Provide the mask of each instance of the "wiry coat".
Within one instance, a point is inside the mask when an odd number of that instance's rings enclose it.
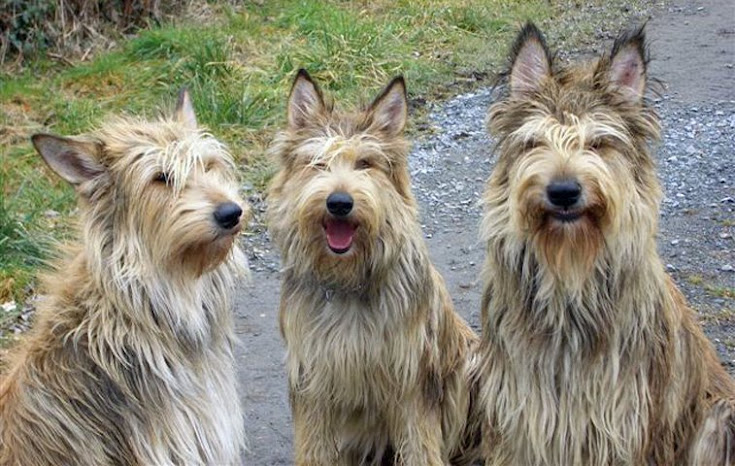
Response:
[[[484,448],[488,465],[629,465],[732,464],[735,460],[735,385],[725,372],[684,299],[665,271],[657,254],[655,239],[661,192],[648,145],[659,137],[659,125],[655,113],[642,99],[646,59],[642,30],[618,38],[612,53],[591,64],[556,71],[542,37],[535,27],[527,24],[517,40],[513,51],[509,94],[491,108],[489,123],[491,132],[498,137],[499,158],[485,192],[482,235],[487,244],[482,308],[483,334],[481,345],[481,404],[485,407]],[[556,222],[545,195],[546,183],[561,177],[576,177],[583,189],[581,217],[572,223]]]
[[[281,330],[288,349],[287,365],[295,430],[296,465],[367,464],[395,460],[398,465],[442,465],[465,452],[463,443],[470,400],[468,381],[471,346],[477,337],[454,311],[443,280],[431,264],[417,218],[417,207],[410,190],[407,166],[408,145],[401,133],[405,116],[405,93],[402,80],[393,82],[366,112],[344,115],[325,106],[316,87],[303,71],[295,82],[290,101],[289,128],[278,135],[272,149],[282,165],[271,186],[268,199],[269,228],[282,253],[284,269],[280,313]],[[354,217],[359,223],[352,251],[340,257],[328,251],[322,225],[326,212],[325,199],[334,189],[348,191],[355,200]]]
[[[177,120],[150,122],[127,119],[109,124],[86,140],[41,136],[33,140],[51,166],[74,185],[80,195],[81,240],[69,250],[56,269],[44,278],[44,297],[36,313],[34,326],[14,351],[0,382],[0,465],[89,464],[101,465],[237,464],[244,437],[232,352],[234,339],[230,305],[231,289],[246,264],[232,234],[220,234],[209,225],[211,200],[237,198],[229,156],[215,139]],[[168,180],[155,182],[156,172],[165,172]]]

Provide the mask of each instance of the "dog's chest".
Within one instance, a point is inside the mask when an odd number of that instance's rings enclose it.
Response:
[[[327,394],[344,404],[359,407],[383,404],[398,391],[410,375],[409,361],[415,357],[410,346],[405,345],[405,331],[392,317],[378,307],[361,301],[334,299],[312,309],[291,309],[292,315],[285,320],[284,331],[288,348],[288,363],[292,387],[297,387],[302,394],[323,397]]]
[[[226,348],[213,347],[194,365],[181,363],[171,368],[180,375],[171,379],[161,390],[160,399],[164,401],[147,421],[152,437],[158,439],[158,443],[151,444],[154,458],[162,464],[172,461],[176,464],[235,464],[239,462],[240,447],[243,441],[242,415],[237,402],[238,398],[232,356]]]
[[[495,389],[494,393],[485,393],[491,406],[490,419],[503,447],[497,449],[512,454],[489,464],[535,464],[544,465],[567,464],[602,465],[619,464],[639,464],[646,441],[651,398],[645,372],[629,368],[624,376],[615,369],[616,361],[609,361],[592,366],[582,367],[573,355],[558,355],[554,358],[541,354],[514,361],[506,360],[492,368],[489,380]]]

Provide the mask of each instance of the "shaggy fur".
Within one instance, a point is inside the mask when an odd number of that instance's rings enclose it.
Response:
[[[281,166],[270,188],[268,214],[270,231],[281,250],[284,267],[280,314],[281,331],[288,348],[287,364],[295,432],[295,456],[297,465],[378,464],[382,461],[415,466],[442,465],[464,452],[462,443],[470,401],[468,382],[470,347],[477,337],[454,311],[442,279],[431,264],[417,218],[417,207],[411,192],[407,166],[408,142],[402,137],[408,107],[402,78],[395,79],[365,111],[352,114],[338,113],[325,104],[319,89],[302,69],[296,79],[289,100],[288,127],[278,135],[272,149]],[[330,194],[339,191],[350,193],[355,203],[348,221],[356,227],[352,244],[347,252],[337,253],[328,247],[328,222],[333,221],[325,203]]]
[[[189,97],[184,91],[175,118],[152,122],[122,118],[106,125],[89,137],[75,139],[36,134],[32,142],[51,168],[74,186],[80,198],[81,239],[45,281],[45,297],[38,310],[34,327],[15,350],[0,386],[0,464],[17,466],[92,464],[96,465],[237,464],[244,437],[234,369],[230,292],[237,274],[244,271],[245,260],[235,241],[241,224],[225,229],[215,222],[212,211],[226,201],[239,203],[231,158],[220,143],[197,128]]]
[[[611,53],[591,63],[556,70],[541,33],[531,23],[522,30],[512,51],[508,94],[490,109],[489,128],[498,139],[499,159],[485,192],[482,237],[488,243],[484,274],[481,402],[486,411],[483,441],[488,465],[721,465],[735,462],[735,389],[685,301],[662,267],[655,243],[661,191],[648,145],[659,138],[659,121],[644,99],[647,57],[642,28],[618,37]],[[574,180],[582,187],[581,199],[566,210],[552,204],[546,188],[556,180]]]

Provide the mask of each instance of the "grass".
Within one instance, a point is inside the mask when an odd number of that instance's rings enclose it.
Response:
[[[720,298],[735,299],[735,287],[721,286],[711,284],[706,282],[702,276],[697,274],[694,274],[687,277],[687,281],[691,284],[702,288],[709,294],[714,297]]]
[[[70,135],[88,131],[109,114],[126,112],[151,116],[171,107],[181,86],[190,88],[199,120],[230,146],[240,165],[243,179],[257,190],[262,190],[273,171],[263,154],[272,135],[285,119],[284,104],[295,70],[304,66],[339,102],[367,101],[395,74],[405,75],[413,103],[447,98],[475,86],[488,84],[494,72],[502,69],[508,44],[521,22],[530,19],[539,22],[560,47],[569,46],[568,30],[593,31],[593,22],[600,27],[611,27],[610,17],[622,24],[617,8],[627,2],[594,0],[589,19],[580,20],[572,1],[442,0],[306,1],[276,0],[232,6],[231,2],[210,1],[195,14],[118,41],[117,46],[86,61],[55,62],[39,57],[20,69],[0,68],[0,253],[0,304],[9,300],[21,302],[33,293],[33,277],[54,241],[68,237],[75,201],[72,190],[46,169],[29,144],[29,136],[38,130]],[[597,12],[610,9],[607,18]]]
[[[270,2],[251,2],[240,8],[213,3],[205,18],[193,18],[145,31],[94,59],[65,66],[38,58],[21,71],[0,70],[0,145],[2,149],[0,222],[0,301],[21,300],[31,292],[32,278],[53,239],[63,238],[74,202],[73,191],[48,172],[30,146],[28,137],[37,130],[73,135],[90,130],[108,114],[122,112],[152,115],[171,106],[180,87],[190,87],[199,120],[229,144],[241,165],[244,178],[257,189],[262,189],[272,171],[263,154],[271,135],[284,120],[284,102],[295,70],[304,66],[337,100],[365,101],[395,74],[405,74],[411,95],[431,100],[457,93],[473,69],[486,74],[499,66],[506,43],[519,22],[526,18],[542,20],[550,14],[545,1],[507,2],[498,0],[454,2],[450,0],[353,2],[347,1],[314,2],[281,0]],[[60,212],[60,217],[43,215],[49,211]]]

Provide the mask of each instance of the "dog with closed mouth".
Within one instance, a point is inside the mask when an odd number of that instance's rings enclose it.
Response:
[[[520,32],[512,49],[507,92],[490,110],[489,128],[498,141],[498,160],[486,188],[481,233],[487,245],[482,316],[480,405],[485,408],[483,439],[487,465],[723,465],[735,462],[735,384],[725,371],[684,298],[665,271],[655,247],[661,190],[650,145],[660,137],[659,118],[644,97],[647,81],[647,45],[642,27],[621,34],[610,51],[592,62],[567,66],[556,64],[539,29],[528,23]]]
[[[34,325],[11,352],[0,380],[0,466],[55,465],[185,465],[239,464],[244,441],[244,425],[239,405],[233,347],[235,339],[231,305],[231,293],[248,266],[239,246],[238,236],[248,209],[239,197],[234,162],[223,144],[198,126],[189,93],[183,90],[174,115],[152,121],[128,116],[112,119],[90,134],[68,138],[44,133],[33,136],[33,145],[52,170],[75,188],[79,200],[80,234],[43,281],[43,298],[34,318]]]

